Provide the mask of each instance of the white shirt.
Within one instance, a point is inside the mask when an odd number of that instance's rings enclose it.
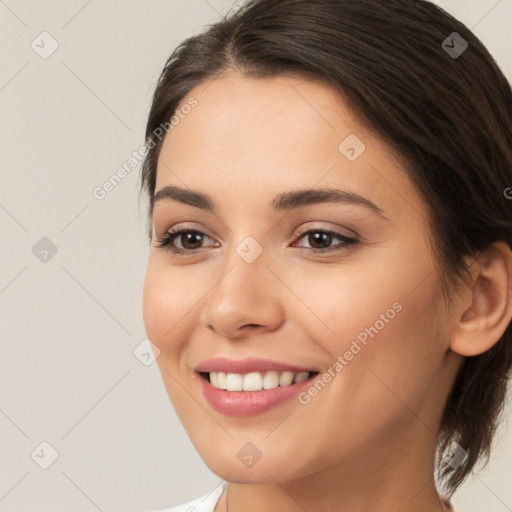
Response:
[[[214,512],[215,507],[223,493],[226,485],[225,483],[213,491],[193,500],[170,508],[147,511],[148,512]]]

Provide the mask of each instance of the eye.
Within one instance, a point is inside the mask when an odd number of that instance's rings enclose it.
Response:
[[[185,228],[177,228],[165,232],[157,241],[156,247],[160,248],[164,248],[174,254],[189,255],[199,252],[203,247],[203,241],[211,238],[203,232],[195,229]],[[315,254],[346,250],[355,246],[358,242],[356,239],[350,238],[334,231],[317,229],[311,229],[299,234],[299,239],[304,239],[312,247],[304,247],[302,244],[297,246],[308,253]],[[340,241],[336,246],[332,247],[331,244],[336,240]],[[213,246],[217,247],[221,244],[214,242]],[[179,242],[179,246],[174,245],[177,240]]]
[[[311,229],[300,234],[299,239],[305,239],[307,243],[311,246],[311,248],[300,246],[309,253],[323,253],[344,250],[350,249],[358,243],[357,239],[350,238],[331,230]],[[336,246],[332,247],[331,244],[336,239],[342,241]]]
[[[157,241],[157,247],[166,249],[173,253],[180,254],[188,253],[189,254],[196,253],[201,247],[202,242],[206,239],[209,239],[208,235],[198,230],[192,229],[183,228],[174,230],[172,229],[164,233]],[[176,247],[174,243],[176,239],[180,243],[181,247]]]

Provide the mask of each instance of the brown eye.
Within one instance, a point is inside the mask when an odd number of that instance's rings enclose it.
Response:
[[[327,248],[331,245],[333,237],[330,233],[324,232],[310,232],[307,239],[309,244],[314,248],[319,249],[323,249]]]
[[[191,250],[199,248],[202,242],[202,235],[197,232],[184,232],[177,234],[174,239],[180,241],[182,248]],[[196,247],[197,244],[199,247]]]
[[[299,239],[305,239],[310,246],[311,247],[298,246],[312,253],[323,253],[348,249],[354,246],[358,243],[355,239],[347,237],[339,233],[332,231],[315,229],[317,230],[310,230],[305,232],[300,235]],[[342,241],[332,248],[331,244],[336,239]]]
[[[157,246],[159,248],[164,248],[172,252],[181,254],[186,253],[193,253],[202,248],[202,243],[205,239],[209,239],[210,237],[201,231],[188,229],[182,229],[178,230],[165,232],[158,241]],[[179,246],[175,245],[175,240],[179,240]]]

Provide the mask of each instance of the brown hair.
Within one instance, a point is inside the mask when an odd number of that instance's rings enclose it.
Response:
[[[169,121],[186,95],[200,83],[233,71],[240,71],[254,77],[271,77],[281,74],[294,74],[327,82],[337,89],[363,123],[394,148],[407,164],[406,169],[426,203],[442,291],[447,304],[468,275],[464,256],[473,256],[497,241],[504,241],[512,248],[512,201],[505,199],[504,190],[512,184],[512,93],[510,85],[486,48],[466,26],[432,3],[422,0],[249,0],[237,11],[229,14],[203,32],[184,41],[168,59],[156,87],[146,129],[146,139],[150,145],[142,168],[141,185],[149,194],[149,222],[152,218],[157,162],[162,140],[154,142],[155,129]],[[446,403],[439,434],[436,467],[447,492],[451,495],[464,480],[479,460],[488,461],[492,440],[502,411],[512,364],[512,322],[501,339],[484,354],[465,358]],[[469,453],[467,459],[456,468],[444,463],[441,454],[454,440]],[[461,55],[450,55],[443,43],[448,38],[450,48],[454,46],[453,32],[457,32],[469,45]]]

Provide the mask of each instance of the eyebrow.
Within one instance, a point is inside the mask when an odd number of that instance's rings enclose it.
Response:
[[[321,189],[295,190],[278,194],[270,203],[271,208],[278,211],[285,211],[314,204],[327,203],[340,203],[361,206],[366,208],[385,220],[389,220],[382,209],[370,200],[358,194],[345,190],[329,188],[323,188]],[[211,212],[216,214],[217,210],[214,202],[211,197],[206,194],[172,185],[161,188],[153,197],[154,204],[163,200],[173,200]]]

